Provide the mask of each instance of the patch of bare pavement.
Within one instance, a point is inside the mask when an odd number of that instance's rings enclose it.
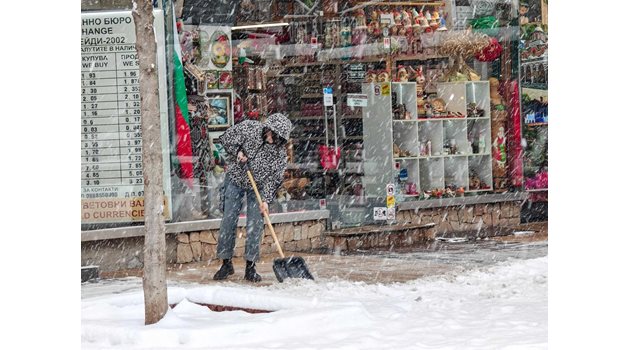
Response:
[[[304,257],[309,270],[316,280],[345,280],[369,283],[381,283],[404,282],[422,277],[461,272],[471,268],[486,266],[510,259],[529,259],[547,255],[547,222],[523,224],[513,228],[510,235],[484,238],[468,237],[441,237],[426,245],[382,251],[371,250],[337,254],[312,254],[284,252],[288,256],[292,255]],[[232,283],[253,285],[243,279],[245,266],[243,258],[234,258],[235,274],[223,281],[216,282],[211,278],[221,265],[218,259],[207,262],[168,265],[167,270],[167,278],[169,282],[196,283],[201,284]],[[264,255],[257,264],[257,269],[263,279],[258,285],[263,286],[279,283],[272,270],[273,261],[278,255]],[[127,270],[114,273],[101,273],[101,279],[135,276],[142,276],[142,270]]]

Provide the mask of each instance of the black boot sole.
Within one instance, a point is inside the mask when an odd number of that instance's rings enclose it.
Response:
[[[257,282],[261,282],[262,279],[259,275],[258,278],[254,277],[255,278],[249,278],[246,276],[245,275],[244,279],[250,282],[257,283]]]
[[[235,270],[231,269],[226,276],[222,277],[219,276],[218,277],[216,273],[213,277],[213,280],[224,280],[228,278],[228,276],[233,275]]]

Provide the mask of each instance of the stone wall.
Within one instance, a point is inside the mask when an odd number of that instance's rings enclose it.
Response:
[[[81,245],[81,265],[84,266],[94,265],[98,266],[101,272],[105,272],[128,269],[137,269],[143,267],[144,249],[144,237],[132,237],[130,238],[124,238],[82,242]],[[176,242],[173,235],[166,234],[166,263],[176,263]]]
[[[436,225],[429,233],[410,231],[403,234],[396,232],[378,235],[365,242],[359,239],[348,239],[344,250],[388,247],[392,245],[405,245],[417,243],[418,240],[430,240],[438,236],[476,235],[480,237],[500,235],[520,224],[520,201],[485,204],[475,204],[427,209],[407,210],[397,212],[397,225],[435,223]],[[143,264],[143,245],[144,241],[142,237],[126,238],[81,242],[81,266],[96,265],[103,272],[142,268]],[[310,252],[331,253],[335,248],[335,238],[325,233],[325,219],[300,222],[274,224],[274,228],[284,252]],[[218,234],[218,230],[201,231],[166,235],[166,264],[200,262],[206,262],[215,258]],[[265,232],[261,246],[261,254],[277,254],[269,228],[265,225]],[[238,227],[234,257],[244,256],[245,236],[245,227]]]
[[[433,223],[437,224],[435,232],[437,236],[455,235],[459,233],[469,234],[474,233],[480,236],[491,236],[500,235],[504,233],[506,229],[512,228],[520,224],[520,202],[516,201],[508,202],[477,204],[414,210],[409,210],[397,212],[397,221],[401,223],[407,223],[420,224]]]
[[[321,251],[332,247],[332,241],[328,243],[323,233],[325,229],[325,221],[309,221],[290,223],[282,223],[274,225],[274,229],[283,250],[288,252],[295,251]],[[207,231],[183,233],[177,235],[176,262],[183,263],[207,261],[216,258],[216,251],[218,235],[219,230],[211,230]],[[261,254],[272,254],[277,252],[269,227],[265,226],[265,231],[260,250]],[[234,257],[242,257],[244,253],[246,233],[244,226],[237,229],[237,235],[234,254]]]

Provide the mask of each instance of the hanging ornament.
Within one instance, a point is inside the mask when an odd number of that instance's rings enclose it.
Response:
[[[496,60],[502,53],[503,49],[501,45],[496,38],[490,37],[489,40],[489,44],[485,47],[477,54],[475,56],[476,59],[483,62],[490,62]]]

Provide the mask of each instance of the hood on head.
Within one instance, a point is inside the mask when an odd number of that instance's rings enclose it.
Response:
[[[277,135],[287,141],[289,140],[291,131],[292,131],[293,127],[291,122],[284,114],[280,113],[275,113],[268,117],[266,121],[263,124],[263,126],[270,129]]]

